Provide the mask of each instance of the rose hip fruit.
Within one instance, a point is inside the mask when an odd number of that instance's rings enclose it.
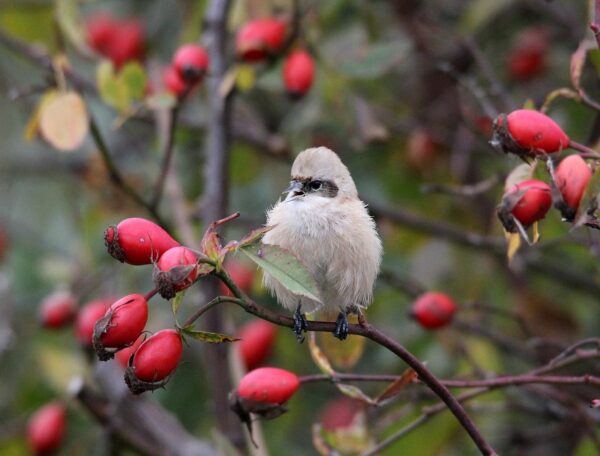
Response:
[[[144,336],[140,336],[131,346],[121,349],[115,353],[115,358],[122,367],[125,368],[128,366],[129,360],[133,354],[139,347],[144,340]]]
[[[181,77],[178,71],[171,65],[166,67],[163,71],[162,76],[163,85],[166,90],[175,96],[179,98],[184,96],[188,90],[189,86]]]
[[[114,65],[118,68],[128,61],[133,60],[141,60],[144,54],[145,40],[145,34],[142,24],[136,19],[131,19],[119,20],[105,13],[103,13],[89,18],[86,23],[86,34],[88,43],[96,52],[112,61]]]
[[[269,367],[262,367],[254,370],[245,375],[240,382],[237,389],[237,394],[241,399],[270,404],[276,404],[280,405],[286,402],[295,392],[298,388],[300,384],[298,377],[293,373],[284,369]]]
[[[365,408],[360,401],[345,396],[334,400],[329,401],[321,411],[319,421],[326,431],[333,432],[350,428],[354,424],[356,416]]]
[[[550,208],[552,204],[552,200],[551,189],[549,185],[542,181],[534,179],[530,179],[519,183],[510,188],[504,196],[499,213],[500,218],[507,227],[500,213],[503,211],[507,211],[524,226],[527,227],[537,221],[543,219]],[[507,231],[515,231],[507,228]]]
[[[134,265],[139,265],[150,264],[155,261],[165,252],[171,248],[180,245],[165,230],[153,222],[142,218],[129,218],[122,221],[116,226],[112,225],[107,228],[105,232],[105,244],[110,254],[119,261]]]
[[[76,314],[76,298],[71,292],[65,291],[57,291],[44,298],[40,306],[39,314],[39,318],[41,325],[47,328],[56,329],[64,327],[72,321]]]
[[[100,360],[104,361],[112,358],[116,350],[130,345],[138,338],[144,329],[148,318],[148,306],[145,297],[139,294],[130,294],[120,299],[111,305],[102,318],[96,322],[93,337],[94,347]]]
[[[192,285],[198,276],[198,271],[197,267],[198,259],[195,253],[188,248],[182,246],[178,246],[170,249],[161,255],[156,265],[154,273],[154,282],[160,293],[163,298],[170,299],[178,292]]]
[[[209,61],[207,52],[203,47],[196,44],[187,44],[180,47],[176,52],[172,61],[172,65],[179,75],[181,79],[189,84],[195,84],[200,82],[203,78],[207,70]]]
[[[237,345],[242,359],[247,370],[252,370],[264,362],[270,355],[274,344],[277,332],[277,326],[271,323],[261,319],[257,319],[247,323],[241,327],[238,333],[240,340]]]
[[[315,64],[311,55],[306,51],[302,49],[298,49],[291,52],[286,59],[283,68],[283,79],[286,90],[290,96],[295,98],[300,97],[306,94],[313,84],[315,71]]]
[[[450,297],[443,293],[437,292],[426,292],[417,298],[414,302],[411,309],[411,315],[424,329],[437,329],[445,326],[450,323],[457,310],[456,304]]]
[[[494,137],[492,142],[506,152],[512,152],[520,155],[533,156],[553,153],[569,147],[570,139],[556,122],[544,114],[533,110],[521,109],[512,112],[506,116],[502,115],[497,118],[494,123]],[[506,117],[507,126],[503,125]]]
[[[66,424],[66,411],[64,405],[59,402],[52,402],[37,410],[29,419],[27,425],[27,439],[28,445],[32,452],[37,455],[48,454],[58,449],[62,443],[65,432]]]
[[[97,321],[104,317],[106,311],[110,304],[110,302],[104,299],[100,299],[92,301],[85,305],[79,310],[75,324],[75,333],[77,338],[82,345],[90,347],[93,345],[93,337],[94,327]]]
[[[249,62],[258,62],[277,54],[283,45],[285,40],[287,25],[285,21],[274,18],[265,18],[248,22],[238,31],[236,39],[236,50],[239,57],[243,60]]]
[[[578,155],[570,155],[561,161],[555,172],[555,183],[562,196],[564,202],[567,206],[570,213],[568,219],[572,219],[578,208],[586,188],[592,176],[591,169],[583,159]]]
[[[252,287],[254,281],[255,273],[254,269],[247,266],[243,263],[238,261],[233,260],[225,263],[224,268],[236,285],[246,293],[251,293]],[[220,289],[220,294],[228,296],[233,296],[233,295],[227,286],[221,281],[219,285]]]
[[[515,42],[511,49],[507,59],[507,70],[509,74],[513,79],[523,81],[531,79],[541,74],[546,69],[546,55],[548,51],[548,37],[546,32],[542,29],[536,27],[525,30],[516,37]]]
[[[177,331],[170,329],[166,329],[156,333],[143,342],[134,354],[130,366],[126,369],[125,380],[132,392],[136,394],[161,387],[167,382],[169,376],[177,367],[181,357],[183,349],[181,337]]]

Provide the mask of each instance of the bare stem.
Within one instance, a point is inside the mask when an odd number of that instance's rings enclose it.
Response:
[[[596,151],[589,147],[571,140],[570,140],[569,144],[571,148],[581,152],[587,156],[585,157],[591,158],[600,159],[600,154],[596,152]]]
[[[161,166],[161,171],[158,179],[155,185],[154,194],[149,205],[155,210],[156,210],[161,200],[164,189],[167,176],[168,176],[171,165],[174,148],[174,140],[179,108],[176,106],[170,110],[170,114],[168,119],[169,123],[168,129],[164,144],[163,159]]]

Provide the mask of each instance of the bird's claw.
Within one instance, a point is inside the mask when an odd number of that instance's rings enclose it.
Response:
[[[305,339],[304,335],[301,333],[307,331],[307,321],[305,315],[301,311],[301,305],[298,305],[295,312],[293,317],[294,323],[293,330],[296,336],[298,343],[302,343]]]
[[[340,340],[344,340],[348,337],[349,328],[345,312],[340,312],[336,321],[335,331],[334,329],[333,335]]]

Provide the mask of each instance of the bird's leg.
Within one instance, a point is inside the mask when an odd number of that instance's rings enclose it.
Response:
[[[303,330],[305,333],[307,330],[307,321],[305,315],[301,311],[301,303],[299,303],[294,313],[293,319],[294,323],[293,330],[296,336],[298,343],[302,343],[305,338],[302,334]]]
[[[337,338],[341,340],[345,340],[347,338],[349,329],[346,314],[344,311],[341,311],[338,316],[336,322],[336,326],[333,335]]]

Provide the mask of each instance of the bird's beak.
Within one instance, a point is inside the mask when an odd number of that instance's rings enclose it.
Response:
[[[281,193],[287,193],[286,201],[290,200],[296,197],[304,194],[303,189],[302,191],[303,185],[303,183],[297,180],[292,180],[289,186]]]

